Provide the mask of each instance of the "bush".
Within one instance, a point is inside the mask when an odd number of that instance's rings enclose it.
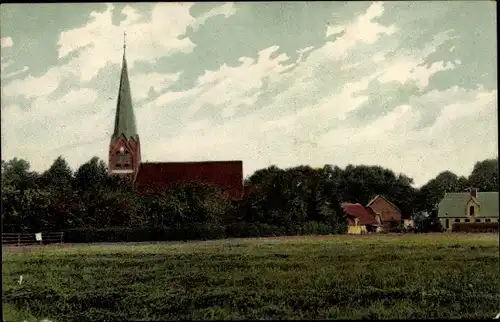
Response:
[[[401,223],[396,226],[390,228],[389,231],[391,233],[403,233],[414,232],[416,228],[409,226],[408,227]]]
[[[286,230],[282,227],[277,226],[264,223],[256,223],[239,222],[227,225],[226,230],[226,235],[229,237],[238,237],[242,238],[257,237],[264,237],[281,236],[286,235]]]
[[[296,224],[289,227],[285,227],[263,223],[257,223],[237,222],[225,226],[213,223],[193,224],[182,226],[164,227],[148,227],[132,228],[128,227],[92,228],[78,228],[65,231],[65,242],[72,243],[117,242],[135,242],[158,241],[199,240],[220,239],[230,237],[240,238],[259,237],[291,236],[296,235],[326,235],[333,232],[333,227],[325,223],[310,221],[302,225]]]
[[[72,243],[117,242],[173,241],[182,240],[197,240],[220,239],[230,237],[239,238],[284,236],[303,235],[325,235],[334,233],[334,226],[322,222],[310,221],[303,224],[292,224],[287,227],[258,222],[252,223],[242,221],[225,225],[214,223],[197,223],[173,226],[143,227],[133,228],[127,227],[91,228],[92,227],[70,229],[65,231],[65,242]]]
[[[186,237],[179,239],[196,240],[221,239],[226,237],[226,231],[225,227],[219,224],[205,223],[207,224],[202,224],[194,225],[182,228],[177,230],[179,233],[179,237],[184,236]]]
[[[124,227],[117,227],[94,229],[96,228],[80,228],[67,230],[65,233],[65,242],[72,243],[116,242],[134,242],[157,241],[192,240],[209,239],[217,239],[226,237],[224,226],[209,224],[203,224],[189,227],[157,227],[153,228],[147,227],[136,228]]]
[[[321,222],[310,221],[300,225],[301,224],[290,225],[289,227],[285,227],[263,223],[254,223],[240,222],[229,224],[226,228],[226,235],[229,237],[266,237],[283,236],[306,235],[326,235],[334,232],[332,226]]]
[[[304,223],[301,233],[303,235],[327,235],[331,233],[332,233],[332,227],[326,223],[311,221]]]
[[[452,226],[452,231],[455,232],[498,232],[499,230],[499,224],[497,223],[454,223]]]

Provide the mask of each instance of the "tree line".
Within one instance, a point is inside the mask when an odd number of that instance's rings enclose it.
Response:
[[[254,187],[246,199],[236,202],[228,201],[217,188],[206,184],[191,183],[157,191],[153,194],[143,195],[136,193],[131,185],[116,177],[108,176],[106,164],[95,156],[73,172],[64,158],[58,157],[49,169],[42,173],[31,171],[29,162],[22,159],[2,160],[2,216],[4,232],[64,231],[69,241],[122,241],[163,240],[310,234],[337,234],[346,232],[347,224],[341,208],[341,202],[351,202],[365,204],[375,195],[382,194],[399,207],[404,214],[418,219],[418,226],[421,231],[439,230],[440,226],[437,220],[437,205],[446,192],[462,192],[473,186],[482,191],[498,191],[498,159],[489,159],[476,163],[469,177],[458,176],[450,171],[444,171],[420,188],[415,188],[410,177],[379,166],[349,165],[343,169],[337,166],[326,165],[321,168],[312,168],[305,165],[284,169],[273,166],[257,171],[245,179],[245,183]]]

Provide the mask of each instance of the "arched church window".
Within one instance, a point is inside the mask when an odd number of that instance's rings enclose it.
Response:
[[[132,160],[131,154],[122,147],[116,152],[115,158],[116,162],[116,164],[115,162],[117,168],[127,168],[131,166]]]
[[[128,151],[125,151],[125,152],[123,156],[123,162],[125,167],[129,167],[131,164],[131,156]]]
[[[123,157],[124,155],[119,151],[117,151],[115,157],[116,163],[115,161],[116,167],[121,168],[124,166]]]

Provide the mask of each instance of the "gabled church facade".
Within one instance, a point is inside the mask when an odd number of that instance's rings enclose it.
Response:
[[[108,169],[109,175],[117,175],[129,179],[139,191],[147,191],[165,189],[176,184],[185,184],[193,181],[215,185],[219,188],[232,200],[239,200],[244,196],[243,177],[243,161],[213,161],[191,162],[152,162],[142,163],[141,158],[141,146],[134,113],[126,60],[124,44],[124,50],[114,126],[114,130],[109,145]]]

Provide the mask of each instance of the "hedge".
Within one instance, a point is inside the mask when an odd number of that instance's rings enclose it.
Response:
[[[329,225],[325,223],[310,221],[301,225],[297,224],[292,224],[287,227],[279,226],[263,223],[254,223],[240,222],[231,224],[226,227],[226,235],[229,237],[266,237],[283,236],[306,235],[325,235],[334,233],[334,229]]]
[[[455,232],[498,232],[499,230],[499,224],[497,223],[453,223],[452,226],[452,231]]]
[[[161,227],[151,228],[147,227],[137,228],[123,227],[97,228],[82,228],[72,229],[65,231],[65,242],[70,243],[83,243],[106,242],[134,242],[157,241],[167,241],[205,239],[217,239],[225,237],[225,228],[222,226],[206,224],[192,227]]]
[[[154,228],[146,227],[137,228],[123,227],[97,228],[79,228],[66,230],[64,235],[65,242],[70,243],[118,242],[170,241],[183,240],[200,240],[230,238],[267,237],[301,235],[326,235],[334,232],[332,227],[324,223],[316,222],[307,222],[302,225],[290,225],[290,227],[284,227],[272,225],[264,223],[255,223],[237,222],[225,226],[214,224],[193,225],[182,227],[158,227]]]

